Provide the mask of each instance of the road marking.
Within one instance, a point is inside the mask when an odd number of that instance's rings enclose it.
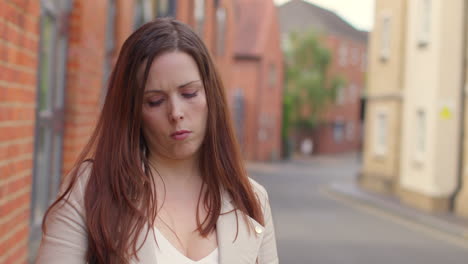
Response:
[[[378,208],[355,201],[351,199],[347,199],[343,196],[338,194],[333,193],[323,186],[322,188],[319,188],[319,193],[324,196],[333,200],[346,204],[355,209],[378,217],[383,218],[404,226],[412,230],[416,230],[423,233],[431,236],[437,239],[457,246],[468,250],[468,239],[465,239],[452,235],[431,227],[421,224],[415,222],[410,220],[393,214],[386,211],[382,209]],[[462,235],[467,238],[468,238],[468,230]]]

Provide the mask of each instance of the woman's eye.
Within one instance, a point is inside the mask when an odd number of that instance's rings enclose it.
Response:
[[[182,94],[183,96],[183,97],[187,98],[191,98],[196,96],[197,94],[197,92],[193,92],[195,93],[186,93]]]
[[[150,107],[156,107],[162,104],[163,100],[164,99],[159,99],[161,100],[153,101],[149,101],[148,104]]]

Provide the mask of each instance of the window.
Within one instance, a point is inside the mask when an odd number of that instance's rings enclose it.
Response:
[[[419,0],[420,6],[420,14],[418,34],[418,42],[419,46],[424,46],[428,44],[429,42],[431,27],[431,0]]]
[[[364,51],[362,54],[361,65],[361,71],[364,72],[367,70],[367,55]]]
[[[143,4],[144,0],[138,0],[135,2],[134,13],[134,28],[136,29],[138,28],[145,23],[145,20],[143,12],[144,12],[144,8]]]
[[[353,103],[356,102],[359,97],[358,96],[357,86],[353,83],[352,82],[349,86],[349,101]]]
[[[154,0],[138,0],[136,1],[135,1],[134,22],[134,27],[135,29],[150,21],[155,17],[155,13]]]
[[[334,123],[333,128],[333,135],[334,141],[335,143],[339,143],[343,142],[344,138],[345,128],[345,123],[341,122],[342,121],[338,121]]]
[[[388,118],[386,113],[382,112],[378,112],[376,117],[375,130],[374,140],[375,148],[374,150],[375,154],[380,156],[385,155],[385,154],[387,150],[387,138],[388,122]]]
[[[346,67],[348,62],[348,48],[346,44],[344,43],[343,42],[340,46],[339,51],[339,65],[342,67]]]
[[[276,65],[272,63],[271,63],[269,67],[268,79],[268,83],[270,87],[274,87],[276,84],[277,80],[277,76]]]
[[[423,155],[426,151],[426,121],[426,113],[422,110],[418,110],[416,114],[416,126],[415,135],[416,153],[416,159],[421,160]]]
[[[244,139],[245,119],[245,97],[243,93],[243,89],[237,88],[234,93],[233,100],[233,119],[234,121],[236,134],[239,142],[241,146],[243,146],[245,138]]]
[[[271,135],[270,133],[271,133],[270,125],[272,122],[272,118],[266,113],[261,113],[259,117],[259,129],[257,135],[258,139],[261,141],[265,141],[269,139]]]
[[[218,7],[216,11],[217,27],[217,52],[218,56],[222,56],[224,53],[225,48],[226,28],[226,9],[222,7]]]
[[[160,17],[175,17],[176,15],[176,1],[174,0],[158,0],[156,6],[157,16]]]
[[[204,30],[205,10],[205,0],[195,0],[194,16],[195,18],[195,31],[200,35],[198,36],[203,36]]]
[[[69,12],[72,6],[71,1],[55,0],[42,0],[41,5],[41,15],[39,25],[40,32],[39,47],[38,84],[34,151],[33,181],[31,199],[30,232],[29,245],[30,257],[34,258],[42,235],[41,226],[44,213],[56,197],[58,190],[62,173],[62,158],[64,123],[64,103],[65,99],[67,46],[68,39],[67,31],[59,29],[69,23]]]
[[[380,48],[380,57],[382,61],[384,61],[388,60],[390,55],[391,41],[391,20],[390,16],[387,15],[382,18],[381,43]]]
[[[101,104],[103,104],[107,93],[108,83],[112,68],[115,45],[115,27],[116,9],[116,5],[115,0],[108,0],[109,4],[106,24],[106,39],[105,52],[104,69],[103,84],[103,88],[101,96]]]
[[[287,52],[288,51],[290,50],[292,45],[291,46],[290,36],[286,33],[282,33],[281,36],[281,45],[283,50]]]
[[[355,125],[353,121],[349,121],[346,126],[346,139],[349,141],[353,141],[355,132]]]
[[[359,49],[357,47],[352,49],[352,55],[351,62],[353,66],[358,65],[359,63],[360,56],[359,51]]]
[[[336,98],[335,100],[335,104],[339,105],[343,105],[345,100],[345,86],[340,86],[339,88],[338,86]]]

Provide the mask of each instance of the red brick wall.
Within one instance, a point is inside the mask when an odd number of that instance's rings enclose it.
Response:
[[[235,29],[236,24],[234,19],[234,9],[233,2],[228,0],[220,1],[220,2],[221,7],[226,9],[226,27],[224,50],[222,54],[217,54],[217,34],[216,15],[216,11],[217,10],[213,9],[213,25],[211,25],[213,36],[211,39],[212,45],[212,54],[214,55],[215,61],[224,83],[228,95],[234,89],[232,81],[234,68],[233,70],[234,45]]]
[[[251,58],[236,58],[234,64],[233,87],[242,89],[245,97],[245,103],[244,140],[243,145],[244,157],[249,160],[267,161],[273,159],[279,158],[281,154],[282,99],[283,99],[283,61],[282,52],[280,46],[280,35],[276,10],[271,2],[271,6],[266,6],[266,17],[265,21],[256,21],[256,23],[263,23],[257,40],[260,46],[256,55]],[[273,85],[270,81],[270,76],[271,64],[275,66],[275,81]]]
[[[242,150],[245,159],[250,160],[256,159],[256,155],[258,144],[258,139],[257,135],[258,127],[258,111],[259,113],[257,98],[259,98],[259,89],[255,89],[260,86],[259,78],[260,76],[260,65],[259,61],[253,60],[243,60],[237,59],[234,65],[234,70],[233,74],[234,78],[232,84],[232,88],[229,93],[231,101],[234,95],[235,89],[241,89],[245,98],[244,109],[243,135]]]
[[[177,1],[176,6],[176,19],[193,26],[194,24],[194,15],[192,10],[193,10],[194,1]]]
[[[280,32],[277,20],[276,9],[271,13],[270,22],[267,30],[270,31],[266,34],[266,38],[262,62],[262,74],[260,78],[261,82],[261,90],[257,99],[261,104],[261,111],[264,116],[267,116],[267,120],[263,125],[260,119],[259,121],[260,124],[266,132],[266,139],[260,142],[257,155],[257,159],[264,160],[276,159],[280,157],[281,145],[282,108],[283,92],[283,62],[282,53],[280,45]],[[274,84],[270,82],[272,65],[274,65],[274,71],[275,77]]]
[[[122,46],[124,42],[128,37],[134,30],[133,25],[133,21],[134,17],[133,15],[135,0],[116,0],[116,25],[115,29],[116,45],[115,56],[117,60],[117,58],[119,51]]]
[[[214,49],[215,45],[214,44],[215,34],[214,30],[215,28],[216,18],[215,14],[216,10],[214,1],[210,0],[205,0],[205,24],[203,38],[205,43],[207,47],[211,52],[211,54],[214,54]]]
[[[93,130],[101,107],[100,100],[104,87],[103,77],[106,36],[105,32],[108,12],[108,0],[89,1],[79,0],[74,2],[71,20],[69,46],[66,97],[63,170],[65,174],[70,170],[89,138]],[[115,40],[116,46],[114,54],[116,59],[121,46],[126,39],[134,30],[133,24],[134,0],[116,0]]]
[[[96,117],[98,116],[100,108],[100,96],[103,89],[104,58],[105,54],[104,52],[107,9],[107,0],[89,1],[85,1],[74,1],[73,10],[71,16],[71,21],[68,57],[68,64],[65,106],[65,122],[63,158],[63,168],[65,173],[70,170],[87,141],[95,125]]]
[[[39,34],[38,25],[40,10],[39,1],[17,1],[0,1],[0,263],[26,263],[27,256],[32,172],[35,118],[36,92],[36,75],[38,60],[37,54]]]

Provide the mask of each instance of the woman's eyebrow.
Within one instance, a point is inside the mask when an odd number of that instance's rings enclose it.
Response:
[[[193,80],[195,81],[191,81],[189,82],[178,86],[178,88],[182,88],[187,86],[193,83],[200,82],[200,80]]]
[[[199,82],[201,81],[199,80],[193,80],[195,81],[191,81],[184,84],[180,85],[177,87],[178,89],[183,88],[194,83]],[[150,93],[159,92],[163,92],[163,90],[153,89],[149,90],[147,90],[144,92],[145,94]]]
[[[162,90],[150,89],[152,90],[147,90],[143,93],[145,94],[150,93],[155,93],[162,92]]]

